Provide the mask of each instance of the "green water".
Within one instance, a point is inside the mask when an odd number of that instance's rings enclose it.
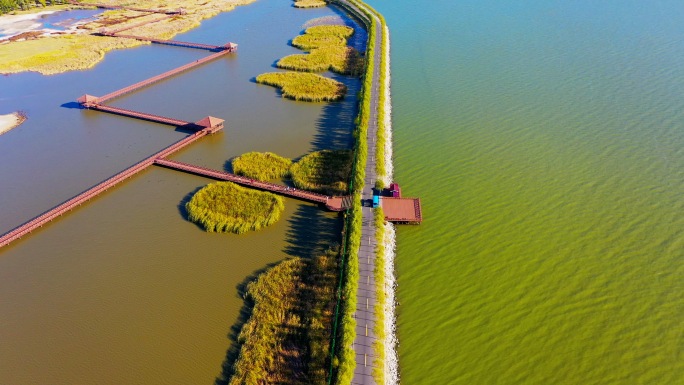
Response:
[[[401,380],[407,384],[684,384],[684,219],[681,213],[684,205],[684,68],[681,64],[684,57],[684,3],[677,1],[562,1],[438,0],[420,3],[406,0],[370,0],[386,17],[392,33],[392,59],[396,177],[406,195],[423,198],[425,223],[419,227],[401,227],[398,232],[398,325]]]

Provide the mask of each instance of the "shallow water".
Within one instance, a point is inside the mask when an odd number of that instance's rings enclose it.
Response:
[[[210,180],[161,168],[151,168],[0,252],[0,384],[214,384],[231,343],[229,335],[243,305],[237,287],[257,271],[288,256],[308,256],[338,240],[341,225],[336,214],[327,213],[316,206],[289,199],[281,220],[272,227],[244,236],[206,233],[184,219],[183,204],[187,197]],[[350,144],[359,80],[342,79],[350,88],[349,96],[341,103],[299,103],[282,100],[274,88],[255,84],[251,79],[262,72],[273,71],[272,64],[286,54],[301,52],[287,45],[309,19],[339,14],[335,9],[295,10],[290,1],[261,0],[203,22],[202,26],[176,38],[211,44],[239,43],[239,52],[115,100],[110,104],[192,121],[211,115],[227,119],[224,132],[202,139],[172,157],[177,160],[224,170],[230,158],[248,151],[269,151],[295,158],[322,148],[347,148]],[[25,124],[3,135],[0,141],[0,230],[1,234],[185,136],[171,127],[75,108],[73,101],[83,93],[101,95],[207,55],[206,51],[153,45],[112,52],[92,70],[49,76],[25,74],[0,77],[0,106],[7,111],[22,110],[29,116]]]
[[[679,94],[684,86],[683,3],[674,1],[447,1],[369,0],[386,17],[391,30],[396,174],[405,195],[422,197],[425,221],[420,227],[400,227],[398,233],[398,306],[401,379],[407,384],[684,384],[683,330],[684,222],[681,212],[684,205],[684,101]]]
[[[48,29],[62,31],[66,30],[71,27],[76,23],[82,23],[94,20],[96,16],[102,14],[103,10],[66,10],[42,15],[34,19],[18,21],[11,24],[4,24],[0,26],[0,38],[11,36],[24,32]]]

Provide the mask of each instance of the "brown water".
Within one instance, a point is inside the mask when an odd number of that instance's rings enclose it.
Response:
[[[231,343],[229,335],[243,305],[237,287],[255,272],[290,255],[309,256],[313,250],[336,241],[340,230],[338,217],[309,204],[287,199],[284,216],[276,225],[259,232],[241,236],[208,234],[183,218],[182,202],[209,180],[165,169],[151,168],[62,218],[0,251],[0,384],[211,384],[218,375]],[[100,95],[207,55],[202,51],[162,46],[148,46],[109,53],[104,61],[91,70],[46,77],[29,73],[0,78],[0,114],[23,109],[30,117],[22,126],[0,137],[0,234],[5,232],[184,136],[167,126],[73,108],[73,100],[83,93]],[[351,95],[343,102],[334,104],[306,104],[282,100],[272,87],[258,86],[250,80],[261,72],[272,71],[274,60],[297,51],[286,43],[299,33],[307,19],[338,14],[335,9],[297,10],[286,0],[262,0],[204,22],[200,28],[176,37],[180,40],[222,44],[229,40],[240,44],[239,52],[111,103],[115,105],[187,120],[198,120],[210,114],[227,120],[225,132],[203,139],[173,157],[179,160],[223,170],[230,158],[247,151],[270,151],[294,158],[322,148],[346,148],[350,143],[358,81],[345,79]]]

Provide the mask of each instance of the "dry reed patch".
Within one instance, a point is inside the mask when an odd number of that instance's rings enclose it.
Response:
[[[329,70],[340,74],[358,76],[362,71],[364,62],[362,57],[356,49],[346,46],[348,38],[352,36],[355,31],[351,27],[336,25],[324,25],[307,28],[304,35],[296,36],[291,45],[310,52],[306,54],[296,54],[287,56],[278,61],[277,66],[284,69],[312,72],[319,72]]]
[[[74,70],[80,70],[89,68],[93,66],[104,57],[105,52],[115,49],[133,47],[144,43],[127,39],[111,39],[88,35],[62,35],[58,36],[17,42],[0,45],[0,73],[14,73],[26,71],[34,71],[46,75],[59,73]]]
[[[295,100],[316,102],[341,100],[346,93],[347,87],[343,84],[334,80],[316,74],[291,72],[276,72],[262,74],[256,77],[256,82],[277,87],[281,89],[284,97]]]
[[[231,163],[235,174],[236,174],[263,181],[267,181],[288,176],[290,167],[293,164],[291,159],[285,158],[270,152],[260,153],[262,152],[250,152],[241,155],[233,159]]]
[[[326,6],[327,4],[325,1],[321,0],[299,0],[294,2],[294,7],[299,8],[313,8]]]
[[[186,206],[190,220],[200,224],[209,232],[229,232],[241,234],[251,230],[259,230],[274,223],[279,219],[284,207],[283,198],[270,193],[258,191],[242,187],[230,182],[216,182],[208,185],[196,192]]]
[[[285,260],[262,274],[247,286],[246,299],[253,304],[251,316],[241,329],[238,340],[241,345],[240,353],[234,365],[229,385],[248,384],[281,384],[286,385],[325,384],[327,371],[330,364],[329,357],[335,294],[337,279],[337,251],[331,250],[325,255],[309,259],[296,258]]]
[[[330,195],[345,195],[348,191],[348,183],[351,171],[353,152],[349,150],[325,150],[311,153],[303,157],[290,168],[292,180],[296,187],[302,189],[321,192]]]
[[[31,71],[47,74],[53,74],[90,68],[103,59],[105,53],[110,50],[137,46],[145,43],[130,39],[90,36],[79,34],[45,37],[29,41],[14,42],[0,45],[0,73],[13,73]],[[251,3],[255,0],[207,0],[200,2],[189,0],[183,0],[172,2],[148,0],[137,0],[124,3],[127,6],[148,9],[169,10],[185,9],[185,14],[154,22],[141,27],[134,28],[123,33],[163,39],[169,39],[177,34],[199,26],[202,20],[233,9],[237,6]],[[159,19],[163,15],[123,10],[111,10],[103,13],[99,20],[83,25],[80,29],[96,33],[101,28],[113,29],[147,20]],[[121,5],[121,1],[111,0],[98,0],[97,3],[113,5]],[[85,5],[90,1],[84,1]]]

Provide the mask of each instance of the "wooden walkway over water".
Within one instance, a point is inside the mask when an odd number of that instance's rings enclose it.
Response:
[[[124,36],[130,38],[150,41],[155,43],[218,51],[203,58],[99,97],[86,94],[76,99],[84,108],[189,129],[195,132],[98,184],[8,232],[0,236],[0,248],[5,246],[45,225],[51,221],[66,213],[151,166],[156,160],[164,158],[187,146],[208,134],[216,133],[224,127],[224,120],[208,116],[194,123],[178,119],[106,105],[104,103],[112,99],[150,85],[218,58],[222,56],[236,51],[237,45],[233,43],[229,43],[223,46],[216,46],[204,44],[155,39],[135,36]],[[144,12],[150,12],[170,14],[177,14],[177,12],[138,9],[134,8],[93,4],[85,4],[69,1],[73,4],[80,5],[95,6],[112,9],[126,9]]]
[[[282,185],[265,182],[221,171],[211,169],[186,163],[159,158],[154,161],[155,164],[168,168],[193,174],[207,177],[218,180],[228,181],[248,187],[271,192],[290,197],[316,203],[323,204],[331,211],[343,211],[351,207],[352,203],[352,197],[348,196],[340,197],[335,197]]]
[[[155,160],[161,157],[166,157],[193,143],[197,140],[208,134],[210,130],[199,130],[193,134],[184,138],[117,174],[96,185],[46,212],[23,224],[0,237],[0,248],[28,234],[45,225],[49,222],[68,212],[86,202],[144,170],[148,167],[154,164]]]

